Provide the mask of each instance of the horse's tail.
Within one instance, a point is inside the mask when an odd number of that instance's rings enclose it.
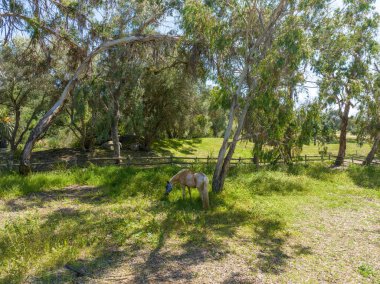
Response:
[[[202,195],[203,207],[204,209],[208,209],[209,207],[209,200],[208,187],[209,181],[206,175],[204,175],[205,179],[204,177],[203,186]]]

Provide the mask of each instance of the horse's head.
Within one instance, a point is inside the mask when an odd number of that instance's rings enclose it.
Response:
[[[173,187],[172,183],[171,183],[168,181],[167,180],[165,195],[167,195],[172,191]]]

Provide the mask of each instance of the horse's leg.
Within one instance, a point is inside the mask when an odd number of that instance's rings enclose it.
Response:
[[[182,192],[183,200],[185,200],[185,191],[186,193],[185,188],[186,186],[185,185],[181,185],[182,189]]]
[[[199,192],[200,198],[201,196],[202,206],[203,204],[204,201],[203,200],[204,198],[202,190],[199,188],[197,188]]]
[[[190,195],[190,200],[192,200],[191,191],[191,189],[188,185],[189,197]]]

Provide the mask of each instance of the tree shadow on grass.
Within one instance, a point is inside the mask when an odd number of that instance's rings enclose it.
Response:
[[[92,204],[101,202],[105,197],[102,193],[102,189],[98,187],[88,186],[81,186],[75,185],[55,190],[32,193],[22,197],[9,200],[5,201],[5,206],[6,210],[11,211],[18,211],[27,210],[33,208],[43,208],[47,206],[50,202],[57,201],[62,201],[66,199],[73,200],[78,202]]]
[[[29,209],[36,207],[46,207],[50,202],[68,199],[82,203],[93,204],[100,204],[113,202],[117,202],[129,197],[134,197],[142,194],[151,197],[151,199],[157,199],[161,197],[165,190],[166,181],[181,168],[167,167],[148,169],[138,169],[131,167],[107,167],[105,168],[91,168],[84,171],[76,171],[70,179],[75,184],[70,186],[63,186],[59,189],[54,189],[46,190],[50,187],[56,187],[60,184],[67,184],[67,181],[63,180],[59,174],[46,176],[42,175],[37,175],[25,178],[17,175],[10,175],[1,180],[0,185],[0,190],[8,191],[16,187],[19,197],[4,201],[8,211],[17,211]],[[95,177],[100,186],[77,185],[80,184],[86,184]]]
[[[192,139],[186,139],[180,140],[170,139],[166,139],[158,141],[153,145],[154,150],[162,155],[172,155],[172,151],[174,150],[182,154],[186,155],[190,155],[194,154],[197,150],[197,145],[201,143],[202,140],[199,138],[194,138]]]
[[[201,204],[199,199],[194,205],[180,199],[175,202],[171,203],[167,216],[160,226],[160,231],[159,240],[144,262],[137,264],[134,268],[135,274],[134,283],[161,282],[186,281],[192,281],[196,276],[191,268],[205,262],[221,260],[228,253],[228,249],[216,236],[229,237],[233,237],[241,224],[249,220],[250,216],[249,212],[233,209],[220,212],[213,210],[206,212],[201,210]],[[171,249],[170,237],[173,235],[180,236],[184,241],[178,247]],[[151,210],[160,212],[163,208],[157,207]],[[214,201],[220,204],[222,200]],[[233,223],[229,222],[234,219]]]
[[[250,213],[231,209],[221,212],[211,210],[206,212],[201,209],[201,202],[197,199],[191,201],[178,199],[170,202],[158,201],[141,213],[147,213],[155,215],[164,214],[165,218],[158,220],[154,219],[147,222],[140,222],[129,215],[129,211],[121,215],[119,210],[115,216],[108,212],[104,212],[96,210],[81,210],[73,208],[62,208],[56,210],[46,217],[45,221],[41,223],[35,223],[25,220],[15,226],[8,235],[0,235],[0,249],[4,252],[2,256],[5,260],[14,256],[24,258],[34,254],[32,262],[38,262],[42,259],[52,255],[51,249],[59,251],[59,257],[55,256],[46,268],[39,272],[32,278],[32,282],[67,282],[77,278],[91,282],[91,279],[100,278],[106,273],[128,264],[132,267],[133,275],[131,282],[144,283],[151,280],[164,282],[177,280],[191,281],[196,275],[188,269],[209,260],[217,260],[225,256],[225,247],[211,235],[233,236],[239,226],[249,218]],[[184,242],[179,245],[180,250],[172,249],[166,241],[174,235],[183,238]],[[15,271],[21,280],[26,272],[25,268],[19,267],[1,280],[15,280]],[[12,251],[13,244],[9,241],[16,233],[21,242],[16,245],[16,251]],[[157,241],[152,249],[146,238],[150,235],[157,236]],[[81,251],[91,251],[91,257],[81,257]],[[145,256],[143,261],[131,261],[136,255]],[[18,228],[23,228],[22,232],[17,232]],[[20,251],[16,253],[19,245]],[[219,205],[224,200],[219,200]]]
[[[134,197],[141,194],[146,196],[150,199],[153,200],[161,198],[164,194],[167,180],[182,168],[176,167],[161,167],[159,168],[142,169],[130,168],[113,168],[111,173],[110,171],[106,180],[104,180],[102,186],[104,189],[103,193],[110,199],[107,200],[121,200],[128,197]]]
[[[90,190],[78,196],[75,192],[63,192],[67,198],[86,204],[86,209],[60,208],[48,215],[43,223],[35,223],[29,221],[15,226],[14,232],[9,235],[0,235],[0,246],[4,259],[14,257],[26,257],[38,251],[39,253],[32,262],[37,262],[51,256],[53,251],[57,251],[51,263],[40,271],[33,279],[37,282],[69,282],[74,280],[90,282],[97,278],[109,281],[128,281],[134,283],[182,281],[191,282],[197,277],[192,268],[209,261],[220,261],[228,255],[228,248],[222,240],[227,240],[235,237],[239,228],[244,225],[253,224],[253,242],[259,246],[258,262],[256,267],[266,273],[281,273],[290,257],[283,251],[287,236],[284,232],[285,225],[279,216],[263,217],[251,210],[238,208],[225,202],[223,196],[210,193],[211,208],[208,212],[203,210],[198,194],[193,195],[193,200],[182,200],[179,190],[168,200],[162,198],[166,179],[178,169],[164,168],[137,172],[132,169],[115,169],[105,173],[109,178],[105,180],[99,192]],[[139,194],[144,195],[144,200],[151,200],[150,205],[142,205],[136,209],[125,207],[115,209],[107,207],[135,196],[139,199]],[[120,268],[126,270],[120,277],[106,280],[104,274],[113,273]],[[10,237],[17,235],[20,240],[19,251],[12,246]],[[25,267],[16,272],[21,278],[26,274]],[[15,274],[11,273],[0,281],[12,279]],[[273,185],[279,181],[259,180],[263,184],[269,182]],[[272,186],[263,190],[273,190]],[[173,248],[173,239],[177,240]],[[106,203],[106,208],[99,206]],[[48,194],[46,202],[50,200]]]
[[[255,176],[250,182],[249,185],[252,194],[259,195],[265,195],[278,194],[285,195],[294,193],[298,193],[302,192],[307,191],[307,189],[304,184],[301,183],[294,180],[276,177],[265,174]]]
[[[312,248],[309,246],[298,245],[300,244],[292,246],[292,249],[296,252],[294,253],[298,256],[305,255],[309,255],[313,254]]]
[[[367,188],[380,190],[380,167],[374,166],[352,166],[347,170],[350,177],[354,182],[358,186]]]
[[[233,273],[232,273],[221,283],[226,284],[232,284],[251,283],[261,283],[263,282],[259,279],[256,279],[243,274],[244,273],[235,272]]]
[[[9,174],[1,177],[0,182],[0,197],[7,194],[8,191],[12,191],[17,189],[17,194],[22,196],[33,193],[37,192],[41,192],[44,188],[48,188],[58,184],[62,184],[62,178],[57,175],[56,177],[49,176],[49,177],[42,176],[23,177],[17,174]]]
[[[279,220],[275,219],[264,219],[256,222],[254,229],[255,234],[254,241],[256,243],[260,246],[260,251],[258,257],[257,268],[264,273],[279,274],[283,272],[286,266],[287,262],[291,257],[284,252],[284,245],[286,241],[287,234],[283,232],[285,227],[285,224]]]
[[[296,164],[287,166],[286,171],[287,173],[291,175],[295,175],[299,176],[303,175],[307,176],[316,180],[330,181],[334,180],[339,173],[341,173],[337,170],[334,170],[329,166],[327,164],[319,163],[315,163],[313,164],[306,164],[308,165],[300,164]]]
[[[15,259],[23,259],[28,264],[45,262],[50,259],[48,265],[34,276],[31,282],[44,283],[61,283],[71,279],[79,274],[89,276],[99,270],[99,266],[106,264],[116,265],[123,255],[116,251],[124,241],[123,229],[132,221],[124,216],[110,216],[101,212],[88,210],[82,211],[72,208],[62,208],[54,211],[43,222],[27,218],[16,223],[8,225],[6,234],[0,233],[0,249],[3,253],[0,257],[0,264],[4,260],[10,260],[11,270],[0,279],[0,283],[21,282],[25,275],[32,267],[16,266]],[[91,260],[81,259],[80,255],[82,250],[91,252]],[[75,270],[66,269],[74,266]]]

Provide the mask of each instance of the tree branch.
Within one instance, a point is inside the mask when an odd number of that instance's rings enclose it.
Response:
[[[65,35],[58,31],[51,28],[45,23],[36,19],[23,15],[9,12],[4,13],[0,14],[0,18],[10,17],[12,18],[16,18],[20,19],[24,21],[29,25],[36,28],[40,29],[63,40],[67,43],[72,47],[76,49],[82,50],[82,48],[76,43],[66,35]]]

